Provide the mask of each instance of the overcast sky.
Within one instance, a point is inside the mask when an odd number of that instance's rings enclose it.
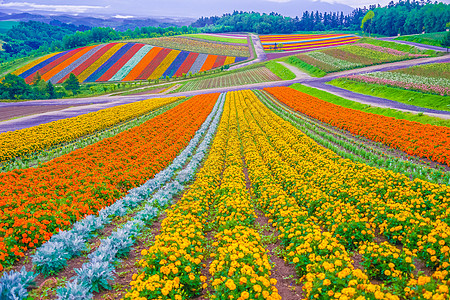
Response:
[[[220,15],[226,12],[231,12],[235,9],[237,10],[265,12],[275,11],[285,15],[293,16],[300,15],[304,10],[335,11],[343,11],[348,14],[354,7],[361,7],[379,3],[383,6],[389,3],[390,0],[329,0],[326,2],[322,0],[216,0],[163,0],[159,1],[151,0],[42,0],[22,1],[0,0],[0,12],[11,12],[11,10],[16,10],[32,12],[47,11],[58,13],[65,13],[74,14],[78,13],[101,14],[116,14],[124,17],[131,16],[175,16],[196,17],[203,16]],[[450,0],[442,0],[439,2],[450,3]]]

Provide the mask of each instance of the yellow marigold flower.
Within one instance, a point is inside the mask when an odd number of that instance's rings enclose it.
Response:
[[[236,286],[233,280],[232,279],[228,279],[225,284],[230,290],[235,290],[236,288]]]
[[[262,291],[262,290],[261,286],[257,284],[258,285],[254,285],[253,288],[257,293],[258,291],[258,293]]]

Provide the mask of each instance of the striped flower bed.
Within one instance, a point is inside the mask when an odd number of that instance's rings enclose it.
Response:
[[[343,45],[352,43],[356,42],[360,38],[355,36],[346,34],[299,34],[297,35],[266,35],[260,36],[261,42],[265,51],[287,51],[300,50],[317,49],[325,47]]]
[[[15,74],[25,79],[30,84],[38,72],[44,80],[54,83],[63,83],[71,73],[77,76],[80,82],[128,81],[138,80],[157,79],[163,77],[178,77],[190,73],[194,74],[245,60],[247,57],[224,56],[176,50],[137,43],[111,43],[107,44],[84,47],[45,56],[15,71]]]

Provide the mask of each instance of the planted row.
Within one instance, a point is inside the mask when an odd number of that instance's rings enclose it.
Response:
[[[143,115],[158,108],[181,99],[180,97],[165,98],[151,99],[109,108],[71,118],[51,122],[28,128],[15,131],[11,131],[0,134],[0,162],[11,160],[20,157],[24,157],[48,149],[53,146],[69,142],[81,137],[97,132],[133,118]]]

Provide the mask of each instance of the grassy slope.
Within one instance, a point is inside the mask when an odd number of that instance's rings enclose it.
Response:
[[[218,42],[222,42],[240,44],[247,44],[247,39],[238,39],[222,37],[205,35],[201,34],[187,34],[181,36],[187,37],[191,37],[205,40]]]
[[[291,65],[292,65],[314,77],[322,77],[326,75],[327,73],[322,70],[303,61],[297,57],[295,56],[290,56],[283,60]]]
[[[378,97],[399,102],[433,109],[444,110],[450,110],[449,103],[450,105],[450,100],[448,96],[443,96],[411,91],[399,88],[374,84],[370,84],[344,79],[336,79],[327,83],[335,86],[359,93]]]
[[[441,41],[444,37],[446,33],[447,32],[437,32],[435,33],[429,33],[413,35],[406,36],[402,36],[395,38],[395,40],[399,40],[412,42],[429,45],[441,47]]]
[[[290,80],[295,79],[295,74],[287,68],[284,66],[274,61],[269,61],[271,62],[266,63],[266,67],[273,73],[283,80]]]
[[[403,112],[392,109],[373,107],[346,99],[321,90],[301,85],[302,84],[295,84],[290,87],[318,98],[325,101],[333,103],[337,105],[362,111],[366,112],[395,118],[418,122],[424,124],[429,124],[433,125],[440,126],[450,127],[450,120],[431,117],[424,115],[420,115]]]

